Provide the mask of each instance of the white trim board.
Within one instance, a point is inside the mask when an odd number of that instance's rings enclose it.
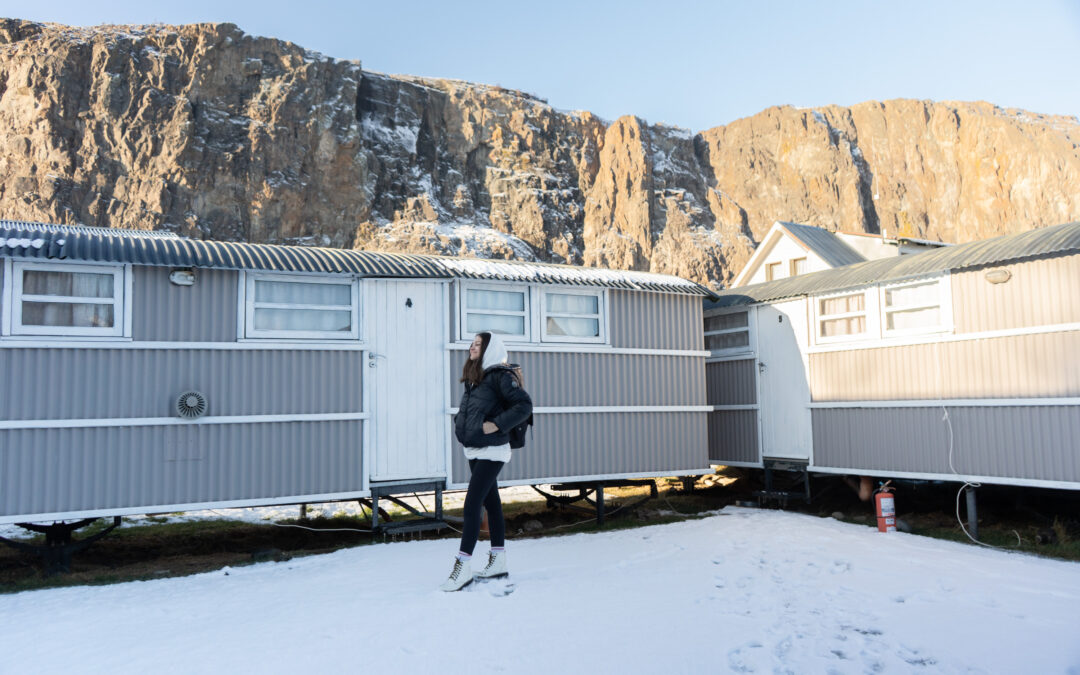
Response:
[[[242,340],[235,342],[165,342],[135,341],[125,338],[101,338],[97,340],[80,339],[67,341],[34,339],[23,336],[18,338],[12,337],[0,341],[0,349],[124,349],[175,350],[180,349],[203,350],[236,350],[243,351],[266,350],[346,351],[363,351],[369,349],[365,343],[356,341],[340,342]]]
[[[808,406],[812,409],[879,408],[930,408],[953,407],[1023,407],[1046,406],[1080,406],[1080,397],[1068,397],[1064,398],[1026,398],[1004,399],[959,399],[885,400],[822,402],[813,402]]]
[[[705,361],[706,364],[714,363],[740,361],[754,361],[756,358],[756,354],[752,352],[746,352],[738,355],[714,356],[707,357]]]
[[[146,426],[168,426],[238,424],[250,424],[288,422],[356,421],[369,419],[372,415],[367,412],[349,413],[281,414],[269,415],[225,416],[212,416],[189,420],[177,417],[109,418],[84,419],[6,420],[0,421],[0,430],[16,429],[21,430],[59,428],[139,427]]]
[[[566,343],[555,345],[518,344],[505,342],[508,352],[540,352],[573,353],[616,354],[703,357],[709,357],[711,352],[703,350],[675,350],[636,348],[618,348],[599,346],[592,347],[585,344]],[[460,342],[458,343],[448,343],[445,348],[452,351],[468,351],[470,342]]]
[[[809,472],[821,473],[870,476],[920,480],[939,480],[958,483],[969,482],[984,484],[990,484],[1077,490],[1080,489],[1080,482],[1071,482],[996,476],[981,476],[946,473],[937,474],[933,473],[907,472],[861,468],[825,467],[812,465],[807,468]]]
[[[533,407],[532,414],[572,414],[595,413],[656,413],[679,412],[713,412],[713,406],[702,405],[704,406],[591,406],[569,407]],[[458,413],[459,408],[450,408],[447,413],[451,415]]]
[[[709,462],[714,462],[714,466],[737,467],[754,468],[763,469],[764,467],[763,463],[759,461],[758,462],[726,461],[710,458]]]
[[[256,499],[178,504],[152,504],[136,507],[110,508],[80,511],[28,514],[0,516],[0,524],[9,524],[23,522],[38,522],[114,516],[141,515],[155,513],[170,513],[213,509],[244,508],[277,505],[304,504],[349,500],[370,497],[370,490],[352,492],[305,495],[294,495]]]
[[[715,405],[711,406],[711,410],[715,412],[730,411],[755,411],[759,409],[759,404],[734,404],[732,405]]]

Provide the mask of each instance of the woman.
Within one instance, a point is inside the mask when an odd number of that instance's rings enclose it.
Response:
[[[532,412],[532,401],[523,388],[521,375],[517,367],[507,363],[507,350],[498,335],[487,332],[477,334],[470,347],[461,380],[464,384],[464,391],[455,420],[455,435],[462,444],[470,466],[471,476],[464,506],[464,524],[460,547],[449,577],[441,587],[445,591],[458,591],[473,581],[471,558],[479,533],[482,516],[481,509],[487,509],[491,549],[486,567],[474,576],[483,580],[508,576],[504,544],[505,528],[497,482],[498,473],[510,459],[509,430],[526,420]]]

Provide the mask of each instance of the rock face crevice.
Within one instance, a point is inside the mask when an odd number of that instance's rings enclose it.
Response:
[[[698,134],[628,116],[607,122],[589,113],[558,111],[536,96],[495,86],[366,72],[357,62],[335,60],[285,41],[248,36],[233,25],[67,27],[9,19],[0,21],[0,214],[5,218],[143,229],[170,229],[192,237],[540,260],[672,273],[718,287],[730,282],[774,220],[790,220],[835,229],[961,242],[1080,219],[1080,126],[1076,119],[1002,109],[990,104],[900,100],[808,109],[777,107]]]

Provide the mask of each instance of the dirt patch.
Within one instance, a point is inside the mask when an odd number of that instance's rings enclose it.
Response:
[[[394,537],[328,529],[369,529],[370,522],[358,517],[340,516],[280,523],[299,524],[314,530],[226,520],[195,521],[121,528],[74,557],[70,574],[46,576],[39,559],[27,553],[0,546],[0,593],[60,586],[110,583],[185,575],[262,562],[330,552],[343,548],[392,541]],[[1080,561],[1080,495],[1070,492],[988,486],[979,489],[979,540],[1000,548]],[[648,487],[608,489],[605,493],[606,519],[603,529],[621,529],[693,518],[732,504],[758,506],[754,492],[763,488],[760,472],[731,469],[687,484],[675,479],[660,480],[658,496],[650,498]],[[911,533],[968,542],[956,517],[956,484],[898,483],[896,497],[899,518]],[[504,504],[509,539],[550,536],[599,530],[592,505],[584,501],[570,506],[551,503],[538,495],[536,499]],[[825,476],[812,479],[812,501],[807,504],[792,499],[785,509],[876,527],[872,502],[862,502],[841,478]],[[457,539],[459,533],[451,530],[400,535],[396,539]],[[785,484],[781,476],[774,487],[798,490],[798,483]],[[460,517],[461,509],[447,509],[447,516]],[[776,503],[766,503],[762,508],[777,508]],[[961,517],[967,517],[961,499]]]

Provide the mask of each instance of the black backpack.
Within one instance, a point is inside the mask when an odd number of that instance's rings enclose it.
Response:
[[[531,412],[527,419],[516,426],[511,428],[508,433],[509,437],[509,444],[512,449],[522,449],[525,445],[527,432],[529,427],[533,425],[533,416]],[[504,409],[508,407],[507,403],[504,399],[502,402]],[[517,369],[515,365],[511,370]]]

